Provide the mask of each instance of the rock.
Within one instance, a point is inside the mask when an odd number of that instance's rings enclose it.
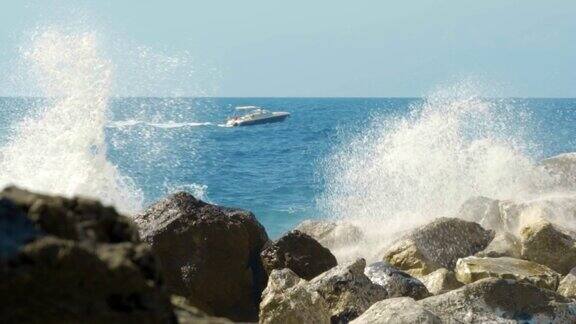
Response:
[[[502,200],[496,200],[484,197],[475,197],[471,198],[462,205],[457,215],[463,219],[479,223],[482,227],[496,231],[498,233],[510,233],[514,235],[519,235],[520,230],[526,226],[541,220],[547,220],[555,224],[571,227],[575,219],[576,211],[576,195],[572,193],[561,193],[563,194],[545,195],[541,195],[534,199],[522,201]]]
[[[149,243],[161,262],[167,286],[172,294],[183,296],[194,302],[195,306],[209,313],[239,321],[247,321],[256,320],[261,293],[265,285],[265,276],[260,259],[260,252],[268,240],[265,230],[252,213],[243,210],[222,207],[206,203],[183,191],[170,196],[155,204],[142,214],[135,217],[143,239]]]
[[[424,308],[413,299],[408,297],[401,297],[397,298],[393,298],[380,301],[374,304],[365,312],[359,317],[351,322],[351,324],[386,324],[390,323],[401,324],[409,324],[413,323],[426,324],[440,324],[442,323],[439,317]]]
[[[464,257],[472,255],[484,249],[494,237],[494,232],[485,230],[478,224],[455,218],[438,218],[432,222],[411,232],[403,237],[389,248],[384,255],[383,260],[395,267],[405,271],[414,276],[419,277],[426,275],[441,267],[453,270],[458,259]]]
[[[5,234],[11,228],[13,233],[2,237],[0,269],[0,316],[3,322],[63,323],[140,322],[144,323],[161,322],[171,323],[176,320],[169,299],[162,286],[158,265],[149,247],[139,240],[135,226],[125,217],[95,201],[83,198],[66,198],[35,194],[12,187],[0,193],[0,230]]]
[[[317,292],[324,298],[331,313],[331,323],[345,323],[357,317],[369,308],[373,304],[378,301],[387,298],[387,293],[384,287],[375,284],[364,274],[364,270],[366,263],[364,259],[359,259],[354,262],[349,262],[338,266],[312,279],[309,284],[310,289]]]
[[[557,289],[561,276],[556,272],[545,266],[532,262],[524,260],[506,257],[495,258],[467,257],[458,260],[455,271],[457,280],[465,284],[477,281],[484,278],[492,277],[506,279],[513,279],[519,281],[526,281],[531,283],[538,287],[555,291]]]
[[[563,187],[572,189],[576,187],[576,152],[572,152],[570,153],[566,153],[551,157],[541,161],[540,165],[550,174],[555,177],[558,184]]]
[[[443,322],[452,323],[456,321],[466,323],[500,323],[504,322],[509,323],[574,323],[576,319],[576,304],[564,297],[552,291],[545,289],[541,289],[527,282],[519,282],[508,279],[486,278],[466,285],[459,289],[418,301],[423,307],[440,317]]]
[[[568,274],[561,280],[559,285],[558,286],[558,293],[563,296],[569,298],[576,299],[576,268],[572,268]]]
[[[307,220],[299,224],[295,229],[310,236],[316,240],[322,245],[330,250],[337,258],[339,262],[344,262],[353,261],[357,258],[355,256],[358,245],[364,238],[364,234],[360,228],[352,224],[341,221]]]
[[[428,290],[431,294],[436,295],[442,294],[449,291],[460,288],[463,284],[456,279],[455,273],[451,271],[444,268],[441,268],[419,279],[426,286]]]
[[[186,298],[179,296],[173,295],[171,298],[171,302],[179,324],[230,324],[234,323],[228,320],[229,319],[214,317],[210,316],[196,307],[190,304],[190,303]]]
[[[410,297],[417,300],[428,297],[431,295],[424,284],[419,280],[402,271],[398,270],[386,263],[382,262],[377,262],[366,267],[364,273],[372,282],[385,288],[388,294],[388,298],[397,297]]]
[[[558,287],[557,292],[562,295],[569,298],[576,299],[576,268],[573,268],[560,282]]]
[[[504,257],[521,258],[521,245],[519,240],[513,235],[507,232],[502,233],[498,233],[495,237],[490,243],[484,250],[477,253],[476,256],[481,257],[490,257],[495,258],[500,257]]]
[[[572,268],[576,266],[576,234],[554,225],[547,221],[540,221],[524,227],[521,231],[521,252],[522,258],[536,262],[545,265],[562,274],[567,274]]]
[[[316,292],[307,288],[307,282],[299,277],[289,269],[283,269],[281,270],[272,270],[269,278],[268,285],[263,292],[260,307],[259,323],[274,324],[272,323],[285,324],[316,323],[320,324],[325,323],[330,323],[330,312],[323,298]]]
[[[272,243],[267,244],[261,254],[262,263],[267,274],[269,274],[275,269],[282,269],[287,268],[292,270],[300,277],[304,279],[309,280],[337,265],[336,259],[332,253],[307,234],[293,230]]]

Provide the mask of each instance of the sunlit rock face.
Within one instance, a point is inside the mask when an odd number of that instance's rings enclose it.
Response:
[[[419,280],[402,271],[395,268],[384,262],[376,262],[366,267],[365,272],[372,282],[386,288],[389,298],[396,297],[410,297],[417,300],[431,296],[425,285]]]
[[[521,252],[522,258],[536,262],[547,266],[557,271],[562,274],[567,274],[572,268],[576,266],[576,233],[553,224],[547,221],[542,220],[531,224],[525,227],[521,231]]]
[[[458,322],[469,323],[514,323],[518,322],[551,323],[572,323],[576,322],[575,302],[550,290],[539,288],[528,282],[520,282],[510,279],[487,278],[471,283],[459,289],[418,301],[425,309],[440,317],[443,322],[450,323]]]
[[[493,258],[473,257],[466,257],[458,260],[455,271],[457,279],[464,284],[468,284],[479,280],[485,278],[491,277],[516,280],[529,282],[541,288],[549,289],[554,291],[557,289],[561,276],[556,272],[545,266],[532,262],[524,260],[506,257]]]
[[[354,324],[376,324],[391,323],[408,324],[412,323],[431,324],[441,324],[442,322],[440,318],[419,304],[414,299],[407,297],[400,297],[396,298],[391,298],[378,302],[373,305],[359,317],[351,322]]]
[[[438,218],[432,222],[413,231],[403,237],[389,248],[384,254],[383,260],[400,269],[414,276],[419,277],[426,275],[440,268],[453,270],[458,259],[464,257],[472,255],[484,249],[494,237],[494,233],[481,227],[479,224],[455,218]]]
[[[262,300],[260,304],[259,323],[264,324],[281,324],[286,323],[290,324],[311,323],[326,324],[330,323],[330,311],[324,299],[318,293],[308,288],[308,282],[300,278],[290,269],[283,269],[281,270],[272,270],[266,289],[262,292]]]
[[[434,295],[438,295],[462,287],[463,284],[457,280],[454,272],[443,268],[441,268],[425,276],[420,278],[420,279],[427,288],[430,293]]]
[[[495,237],[485,249],[477,253],[476,252],[476,256],[483,257],[491,257],[495,258],[500,257],[504,257],[521,258],[521,247],[520,240],[515,236],[507,232],[500,232]]]
[[[564,296],[569,298],[576,299],[576,268],[574,268],[561,280],[557,290],[558,293]]]

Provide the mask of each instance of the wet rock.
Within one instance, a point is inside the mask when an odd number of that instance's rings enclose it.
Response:
[[[434,295],[442,294],[447,292],[453,290],[460,288],[463,284],[456,279],[455,273],[451,271],[444,268],[441,268],[421,278],[420,279],[427,288],[430,293]]]
[[[495,237],[490,243],[484,250],[477,253],[476,256],[481,257],[490,257],[495,258],[500,257],[504,257],[521,258],[521,245],[519,239],[513,235],[507,232],[502,233],[498,233]]]
[[[410,297],[417,300],[428,297],[431,295],[425,285],[419,280],[402,271],[395,268],[384,262],[377,262],[366,267],[364,273],[372,282],[385,288],[388,294],[388,298],[397,297]]]
[[[282,269],[287,268],[292,270],[300,277],[304,279],[309,280],[337,265],[336,259],[332,253],[307,234],[294,230],[279,238],[277,241],[267,244],[261,254],[262,263],[267,274],[269,274],[275,269]]]
[[[127,218],[93,200],[78,198],[71,199],[35,194],[15,188],[8,188],[0,194],[0,231],[14,230],[12,234],[2,238],[2,257],[0,261],[0,317],[5,322],[69,323],[128,322],[174,322],[175,318],[168,296],[163,289],[159,274],[158,265],[149,247],[138,239],[136,229]],[[61,217],[61,228],[57,223]]]
[[[282,324],[286,323],[290,324],[311,323],[330,323],[330,311],[323,298],[316,292],[307,287],[307,282],[299,277],[289,269],[284,269],[280,270],[273,270],[270,275],[268,285],[262,295],[262,300],[260,304],[260,311],[259,322],[264,323],[271,324],[275,323]]]
[[[440,317],[442,321],[449,323],[455,322],[454,318],[463,323],[499,323],[503,322],[510,323],[520,322],[525,323],[574,323],[576,319],[575,303],[564,297],[552,291],[545,289],[541,289],[527,282],[518,282],[513,280],[486,278],[467,285],[459,289],[418,301],[424,308]]]
[[[330,250],[337,258],[341,262],[354,261],[355,257],[351,260],[347,260],[354,254],[359,242],[363,241],[364,235],[360,228],[352,224],[341,221],[335,221],[335,222],[320,220],[306,220],[298,225],[295,229],[310,236],[316,240],[322,245]]]
[[[374,304],[365,312],[359,317],[351,322],[355,324],[385,324],[389,323],[404,324],[420,323],[423,324],[441,324],[442,322],[439,317],[424,308],[413,299],[408,297],[400,297],[398,298],[393,298],[380,301]]]
[[[536,262],[545,265],[562,274],[567,274],[572,268],[576,266],[576,234],[544,220],[525,226],[521,231],[521,252],[522,258]]]
[[[257,318],[260,295],[265,285],[265,277],[260,258],[260,252],[268,240],[265,230],[252,213],[243,210],[222,207],[205,203],[184,192],[179,192],[168,197],[152,206],[142,214],[135,217],[143,239],[149,243],[160,260],[167,285],[171,293],[185,297],[194,302],[200,309],[218,316],[241,321],[249,321]]]
[[[576,213],[576,195],[569,193],[562,194],[545,195],[532,199],[524,201],[500,200],[496,200],[484,197],[475,197],[471,198],[463,204],[457,215],[463,219],[479,223],[482,227],[496,231],[498,233],[510,233],[517,236],[523,227],[542,220],[547,220],[553,223],[570,227],[573,223]]]
[[[527,281],[541,288],[549,289],[554,291],[557,289],[561,275],[545,266],[532,262],[524,260],[506,257],[494,258],[468,257],[458,260],[455,271],[457,279],[461,282],[466,284],[477,281],[481,279],[491,277],[507,279],[513,279],[519,281]]]
[[[383,260],[395,267],[417,277],[426,275],[440,268],[454,269],[456,261],[460,258],[472,255],[484,249],[494,237],[494,232],[485,230],[478,224],[455,218],[438,218],[432,222],[409,233],[394,244],[385,252]]]
[[[349,262],[338,266],[312,279],[309,284],[310,289],[317,292],[324,298],[330,311],[332,323],[346,323],[360,315],[373,304],[378,301],[387,298],[387,293],[385,288],[379,285],[374,284],[364,273],[366,263],[364,259],[359,259],[354,262]]]
[[[574,268],[561,280],[557,290],[558,293],[564,296],[569,298],[576,299],[576,268]]]
[[[555,177],[558,184],[563,187],[572,188],[576,188],[576,151],[571,153],[566,153],[551,157],[541,161],[540,165],[548,172]]]

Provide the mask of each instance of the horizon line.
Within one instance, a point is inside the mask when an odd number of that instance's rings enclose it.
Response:
[[[109,96],[110,99],[419,99],[426,98],[426,96]],[[478,96],[478,98],[489,99],[576,99],[576,97],[563,97],[527,96],[529,97],[513,96],[508,97],[502,96],[495,97],[483,96]],[[8,98],[37,99],[56,98],[58,97],[40,96],[31,96],[25,95],[21,96],[15,95],[0,95],[1,99]],[[453,98],[458,96],[451,97],[449,96],[444,96],[444,98]]]

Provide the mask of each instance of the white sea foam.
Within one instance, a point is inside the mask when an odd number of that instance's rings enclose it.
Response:
[[[101,56],[96,36],[90,33],[69,34],[53,29],[40,33],[34,37],[31,47],[24,53],[24,58],[29,64],[45,97],[53,98],[42,110],[20,122],[14,128],[9,141],[0,151],[0,186],[13,184],[37,191],[66,195],[81,195],[99,198],[105,203],[114,205],[124,212],[130,213],[141,209],[142,195],[130,179],[122,175],[116,166],[107,160],[105,137],[106,113],[111,85],[113,69],[112,64]]]
[[[201,126],[207,126],[214,125],[210,122],[177,122],[173,121],[161,122],[149,122],[130,119],[131,120],[116,121],[110,122],[106,127],[113,128],[126,128],[135,126],[140,125],[152,127],[169,129],[174,128],[196,127]]]
[[[342,144],[326,163],[326,194],[318,201],[326,213],[360,226],[367,235],[366,246],[359,247],[365,255],[398,233],[441,216],[454,216],[464,201],[473,196],[485,196],[497,199],[529,199],[553,187],[555,179],[538,167],[530,154],[534,146],[528,138],[531,117],[520,108],[508,103],[483,99],[466,85],[458,85],[425,98],[423,102],[414,105],[407,117],[376,117],[365,131]]]

